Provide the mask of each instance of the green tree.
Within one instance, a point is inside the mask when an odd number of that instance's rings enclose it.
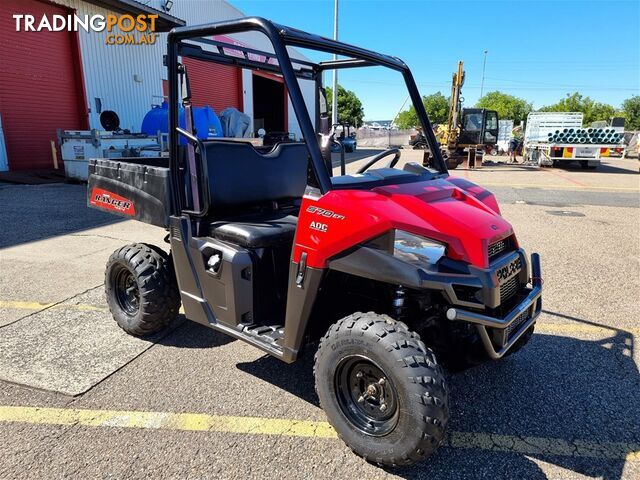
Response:
[[[622,105],[623,109],[623,113],[626,119],[625,124],[625,129],[630,130],[640,130],[640,95],[636,95],[629,98],[624,101]]]
[[[612,106],[608,104],[593,101],[590,97],[584,96],[578,92],[567,93],[565,98],[554,104],[542,107],[539,111],[560,112],[583,112],[583,124],[588,125],[596,121],[609,121],[612,117],[616,115],[616,109]]]
[[[399,113],[397,117],[395,122],[399,129],[407,129],[412,128],[418,125],[418,118],[415,110],[412,105],[408,110],[403,111]]]
[[[435,92],[437,93],[422,97],[422,101],[429,118],[432,123],[442,124],[448,122],[449,108],[449,99],[440,92]]]
[[[513,120],[516,125],[525,120],[529,112],[533,109],[532,104],[523,99],[498,91],[494,91],[488,93],[479,99],[476,105],[477,108],[484,108],[497,111],[499,118]]]
[[[541,107],[538,111],[557,112],[581,112],[585,115],[591,108],[594,102],[588,97],[584,97],[581,93],[575,92],[571,94],[567,93],[565,98],[562,99],[556,103],[551,105]]]
[[[357,127],[363,124],[364,110],[360,100],[353,91],[347,90],[340,85],[338,85],[338,96],[337,100],[338,112],[338,122],[343,123],[348,123],[353,126]],[[329,118],[332,119],[332,101],[333,93],[332,88],[328,87],[326,88]]]
[[[448,119],[449,109],[449,100],[440,92],[435,93],[421,98],[428,116],[432,123],[446,123]],[[401,112],[396,119],[396,123],[400,129],[404,129],[411,128],[419,125],[417,114],[412,104],[409,109]]]
[[[616,110],[613,106],[604,103],[594,102],[589,111],[589,119],[585,117],[583,123],[587,125],[593,122],[603,120],[610,121],[612,117],[616,116]]]

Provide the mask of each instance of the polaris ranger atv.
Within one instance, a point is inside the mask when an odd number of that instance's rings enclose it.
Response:
[[[448,389],[439,359],[458,369],[486,358],[498,359],[517,350],[529,340],[541,308],[541,275],[538,255],[526,256],[491,193],[467,181],[449,176],[410,70],[401,60],[276,24],[258,17],[177,29],[169,33],[166,61],[169,84],[169,157],[90,161],[88,205],[165,228],[171,254],[154,245],[132,244],[115,251],[108,261],[105,278],[107,301],[116,322],[130,335],[147,335],[165,328],[183,305],[186,318],[242,340],[288,363],[297,360],[304,348],[315,349],[315,384],[321,406],[340,437],[359,455],[380,465],[406,465],[430,456],[442,442],[449,417]],[[325,70],[377,66],[400,72],[422,125],[432,156],[426,167],[413,162],[396,169],[401,151],[389,149],[364,162],[358,173],[333,176],[330,160],[332,136],[321,82]],[[188,72],[181,60],[186,57],[279,75],[284,81],[305,140],[260,148],[247,142],[200,138],[193,128]],[[247,31],[262,32],[271,42],[274,51],[264,52],[212,39]],[[288,46],[320,50],[343,58],[315,63],[289,57]],[[298,82],[315,81],[316,104],[310,116]]]

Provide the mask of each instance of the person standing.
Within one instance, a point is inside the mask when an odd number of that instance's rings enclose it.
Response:
[[[509,141],[508,149],[509,157],[509,163],[518,163],[517,158],[518,153],[521,153],[522,145],[523,141],[522,128],[521,126],[516,126],[511,133],[511,138]]]
[[[508,149],[509,160],[508,163],[518,163],[517,160],[517,152],[519,144],[519,139],[514,136],[509,140]]]

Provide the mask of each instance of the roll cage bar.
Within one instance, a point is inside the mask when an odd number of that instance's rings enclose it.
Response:
[[[375,66],[381,66],[393,69],[402,74],[412,102],[422,126],[436,166],[441,174],[447,174],[447,169],[411,72],[405,63],[397,57],[385,55],[274,23],[261,17],[246,17],[238,19],[208,24],[173,28],[168,35],[166,63],[168,73],[169,101],[169,137],[172,213],[178,216],[182,210],[178,172],[179,134],[201,147],[201,141],[179,127],[179,87],[178,77],[180,72],[179,55],[253,70],[272,72],[282,76],[309,152],[313,174],[318,188],[322,194],[332,189],[331,179],[325,165],[314,126],[309,116],[297,78],[316,81],[316,127],[319,119],[318,96],[317,90],[322,86],[322,72],[327,70]],[[273,53],[261,51],[243,46],[218,41],[208,37],[246,32],[257,31],[267,36],[273,47]],[[290,57],[287,46],[313,49],[348,57],[344,59],[323,61],[316,63]],[[213,50],[206,50],[198,43],[210,46]]]

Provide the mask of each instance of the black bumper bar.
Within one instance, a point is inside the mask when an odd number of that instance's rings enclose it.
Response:
[[[535,322],[541,311],[541,303],[542,281],[539,255],[535,253],[531,255],[532,277],[532,287],[525,298],[517,305],[503,318],[497,318],[466,310],[451,308],[446,311],[447,319],[454,321],[463,321],[475,323],[487,354],[493,359],[500,359]],[[499,330],[493,335],[493,341],[486,327]]]

